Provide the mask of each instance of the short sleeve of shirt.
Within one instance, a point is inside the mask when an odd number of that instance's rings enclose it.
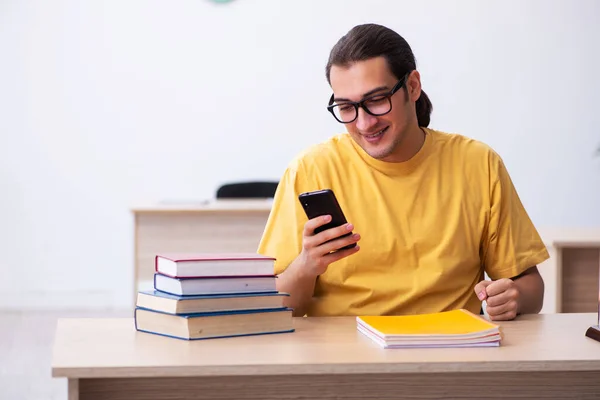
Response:
[[[307,219],[306,215],[298,199],[298,195],[304,191],[303,185],[305,178],[301,163],[294,163],[286,169],[280,181],[274,196],[272,208],[259,244],[258,253],[275,258],[275,274],[281,274],[299,254],[301,250],[304,225]]]
[[[537,265],[549,258],[549,254],[545,245],[539,235],[520,200],[509,174],[501,158],[493,152],[490,159],[490,197],[489,224],[488,229],[483,238],[483,259],[485,270],[491,279],[510,278],[517,276],[529,268]]]

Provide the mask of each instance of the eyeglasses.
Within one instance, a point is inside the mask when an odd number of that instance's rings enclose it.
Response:
[[[360,107],[369,114],[375,116],[381,116],[390,112],[392,108],[391,98],[399,89],[403,87],[409,74],[407,74],[399,81],[396,84],[389,92],[372,96],[357,102],[345,101],[339,104],[333,104],[334,100],[334,95],[332,94],[327,108],[338,122],[346,124],[350,123],[356,120],[358,116],[358,108]]]

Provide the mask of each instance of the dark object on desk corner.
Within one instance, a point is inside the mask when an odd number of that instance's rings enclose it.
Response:
[[[597,341],[600,342],[600,328],[597,324],[596,326],[590,326],[587,330],[585,336]]]
[[[237,198],[273,198],[279,182],[271,181],[252,181],[248,182],[240,182],[224,184],[218,188],[216,195],[216,199]]]
[[[586,331],[585,336],[594,340],[600,342],[600,283],[598,287],[597,285],[598,291],[598,298],[597,296],[598,301],[597,314],[596,325],[593,325],[589,327]],[[598,150],[600,155],[600,147]]]

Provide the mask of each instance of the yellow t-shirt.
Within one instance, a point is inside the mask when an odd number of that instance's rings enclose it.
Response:
[[[303,227],[307,220],[297,196],[303,192],[328,188],[333,190],[348,220],[361,236],[360,249],[357,253],[329,265],[325,273],[318,277],[312,301],[306,314],[311,316],[418,314],[463,308],[478,314],[481,307],[473,288],[484,276],[484,269],[492,280],[513,277],[547,259],[549,255],[521,202],[501,158],[487,145],[460,135],[426,129],[426,138],[421,150],[405,163],[390,163],[372,158],[345,133],[336,136],[303,152],[290,163],[280,181],[258,252],[276,258],[275,274],[282,273],[301,251]]]

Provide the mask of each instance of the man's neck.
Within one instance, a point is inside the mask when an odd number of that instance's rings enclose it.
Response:
[[[420,151],[425,141],[425,132],[422,128],[415,124],[406,134],[402,141],[399,145],[396,152],[385,158],[383,161],[392,162],[404,162],[411,159],[413,157]]]

